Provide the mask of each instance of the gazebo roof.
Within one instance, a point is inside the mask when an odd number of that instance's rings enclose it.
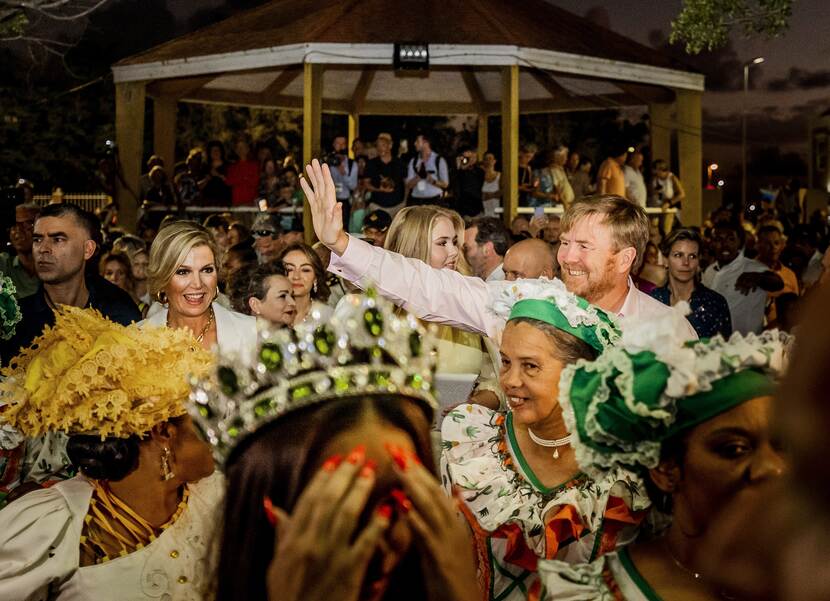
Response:
[[[498,113],[501,87],[499,67],[510,65],[522,66],[520,89],[523,112],[614,107],[668,99],[670,89],[703,90],[703,76],[654,49],[642,45],[542,0],[524,0],[508,4],[497,0],[276,0],[123,60],[113,66],[115,81],[149,81],[148,93],[190,101],[302,108],[302,63],[325,63],[323,110],[336,112],[385,113]],[[393,71],[393,44],[397,42],[421,42],[429,44],[430,70],[422,74]]]

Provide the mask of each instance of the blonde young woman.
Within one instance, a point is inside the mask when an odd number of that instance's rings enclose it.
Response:
[[[250,358],[257,341],[256,318],[226,309],[218,303],[218,250],[214,238],[206,228],[193,222],[178,221],[161,228],[151,247],[148,274],[148,287],[150,295],[163,306],[140,324],[189,329],[196,340],[205,349],[217,348],[223,355],[232,354],[247,362]]]
[[[472,272],[460,248],[464,238],[464,223],[459,214],[452,210],[432,205],[406,207],[397,213],[387,233],[385,248],[407,257],[419,259],[434,268],[454,270],[469,276]],[[439,358],[436,371],[446,373],[478,373],[482,371],[482,360],[488,357],[488,350],[481,336],[446,326],[440,326],[437,333]],[[488,368],[488,360],[483,365]]]

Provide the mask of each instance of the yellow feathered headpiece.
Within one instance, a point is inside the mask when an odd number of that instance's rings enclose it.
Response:
[[[184,414],[190,390],[188,376],[202,377],[212,366],[212,355],[199,346],[188,331],[165,328],[140,328],[134,324],[127,327],[112,323],[95,310],[65,307],[56,316],[56,325],[49,328],[3,370],[4,381],[0,382],[0,420],[18,429],[24,436],[31,437],[54,431],[70,434],[100,434],[102,438],[144,435],[155,425]]]

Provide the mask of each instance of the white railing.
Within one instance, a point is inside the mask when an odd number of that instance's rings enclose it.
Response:
[[[95,213],[102,209],[112,202],[112,196],[102,193],[81,194],[71,193],[54,197],[57,203],[59,198],[61,202],[74,204],[88,211]],[[33,202],[42,206],[49,204],[53,201],[53,195],[44,194],[33,196]]]

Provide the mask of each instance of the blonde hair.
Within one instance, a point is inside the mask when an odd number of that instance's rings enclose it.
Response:
[[[459,249],[456,270],[464,275],[470,275],[472,271],[465,259],[460,247],[464,238],[465,225],[463,220],[459,214],[453,210],[433,205],[418,205],[404,208],[396,214],[388,230],[385,243],[385,248],[407,257],[418,259],[430,265],[433,230],[438,219],[443,217],[451,221],[458,239]]]
[[[629,247],[635,248],[636,256],[630,270],[635,273],[643,261],[647,243],[650,237],[648,216],[640,206],[616,195],[604,195],[600,196],[583,198],[572,203],[563,214],[561,221],[561,233],[567,233],[582,219],[595,215],[601,215],[602,223],[610,227],[613,242],[617,251]]]
[[[154,297],[167,286],[178,268],[183,262],[191,250],[199,246],[208,246],[213,254],[215,262],[219,260],[219,254],[217,245],[213,236],[206,228],[194,222],[178,220],[167,224],[159,231],[150,248],[147,276],[147,285],[150,296]]]

